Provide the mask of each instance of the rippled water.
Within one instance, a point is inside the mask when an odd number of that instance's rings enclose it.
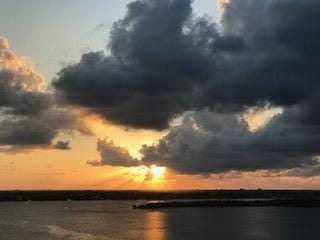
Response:
[[[127,240],[132,239],[147,240],[210,240],[252,240],[267,239],[273,240],[317,239],[320,234],[320,209],[288,208],[215,208],[171,209],[160,211],[135,210],[130,207],[137,202],[127,201],[93,201],[71,202],[35,202],[13,203],[0,203],[0,240],[59,240],[63,239],[70,240]]]

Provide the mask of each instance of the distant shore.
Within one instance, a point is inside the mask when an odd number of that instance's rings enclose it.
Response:
[[[205,190],[183,191],[99,191],[85,190],[81,191],[77,190],[78,191],[0,191],[0,202],[9,201],[61,201],[72,200],[77,201],[100,200],[177,200],[232,200],[251,199],[255,200],[259,199],[268,200],[282,200],[280,199],[305,201],[312,200],[316,201],[320,200],[320,191],[294,190]]]
[[[186,201],[188,202],[183,201],[163,202],[151,202],[146,204],[138,205],[133,206],[134,209],[148,209],[150,210],[155,209],[178,208],[195,208],[195,207],[199,208],[233,207],[287,207],[316,208],[320,208],[320,200],[296,199],[274,199],[272,200],[254,200],[250,201],[240,200],[218,200],[196,201]]]

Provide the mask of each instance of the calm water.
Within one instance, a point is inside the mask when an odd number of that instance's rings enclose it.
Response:
[[[320,234],[320,209],[286,208],[215,208],[173,209],[158,211],[132,210],[131,206],[137,202],[130,201],[101,201],[97,202],[36,202],[14,203],[0,203],[0,240],[59,240],[63,239],[70,240],[134,240],[169,240],[173,239],[182,240],[257,240],[316,239]]]

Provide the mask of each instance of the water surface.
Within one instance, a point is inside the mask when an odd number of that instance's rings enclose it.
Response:
[[[137,240],[213,240],[254,240],[313,239],[320,234],[320,208],[309,209],[305,208],[205,208],[167,209],[160,211],[135,210],[130,207],[137,201],[86,201],[80,202],[66,201],[64,202],[24,202],[0,203],[0,240],[7,240]]]

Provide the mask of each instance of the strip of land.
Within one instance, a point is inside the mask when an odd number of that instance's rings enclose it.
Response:
[[[320,191],[290,190],[207,190],[185,191],[86,191],[81,191],[0,191],[0,201],[58,201],[73,200],[77,201],[100,200],[177,200],[240,200],[251,199],[255,200],[259,199],[266,200],[274,200],[279,199],[307,201],[310,200],[320,200]]]
[[[220,207],[292,207],[315,208],[320,208],[320,200],[294,199],[275,199],[273,200],[256,200],[250,201],[246,200],[221,200],[199,201],[186,201],[188,202],[183,201],[163,202],[151,202],[146,204],[140,205],[134,205],[133,208],[136,209],[150,209],[148,210],[156,209],[179,208],[204,208],[215,207],[213,208]]]

